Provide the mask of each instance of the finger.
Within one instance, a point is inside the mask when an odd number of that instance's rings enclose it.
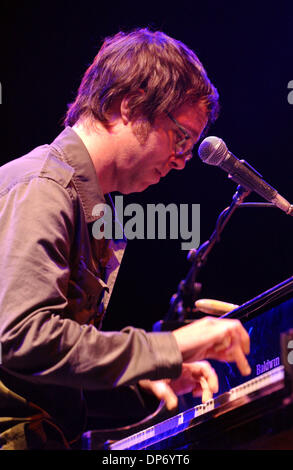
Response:
[[[247,356],[250,352],[250,338],[248,333],[245,328],[241,325],[240,331],[241,344],[244,352]]]
[[[208,382],[204,377],[201,377],[200,379],[200,383],[202,391],[202,403],[204,403],[212,399],[213,395]]]
[[[247,359],[242,349],[239,344],[238,344],[233,347],[233,350],[234,360],[239,370],[243,376],[246,376],[251,374],[251,369]]]
[[[157,381],[153,389],[153,392],[157,398],[164,401],[167,409],[170,411],[176,409],[178,405],[178,399],[176,395],[172,389],[167,383],[162,381]]]
[[[197,363],[200,367],[200,372],[202,376],[206,381],[212,393],[217,393],[219,388],[218,376],[213,368],[208,361],[201,361]]]
[[[197,396],[201,395],[203,403],[211,399],[212,399],[214,393],[217,393],[219,388],[218,378],[216,372],[211,366],[209,362],[205,361],[201,361],[196,364],[199,369],[194,371],[193,376],[197,381],[200,388],[196,386],[193,391],[193,396]]]
[[[219,343],[215,345],[214,349],[215,353],[223,350],[229,348],[232,339],[237,337],[245,354],[249,354],[250,350],[250,338],[247,332],[239,320],[233,320],[229,322],[228,326],[223,339]]]
[[[178,404],[178,398],[169,385],[168,380],[162,380],[152,381],[147,379],[145,380],[140,380],[139,385],[145,390],[151,393],[159,400],[164,400],[167,410],[173,410],[177,408]]]
[[[242,375],[246,376],[251,374],[251,370],[248,361],[245,355],[249,353],[250,345],[250,339],[248,334],[241,324],[237,319],[234,323],[230,323],[224,335],[219,342],[214,345],[213,349],[208,352],[208,357],[223,361],[235,362],[238,368]]]
[[[227,349],[231,346],[231,342],[232,340],[230,334],[228,334],[220,341],[222,342],[217,343],[214,348],[214,352],[218,353],[219,352],[223,351]]]
[[[202,378],[197,380],[199,381],[195,384],[193,389],[192,390],[192,396],[195,397],[201,397],[203,403],[213,397],[211,396],[213,395],[207,383],[203,377]]]
[[[248,333],[239,320],[233,320],[230,324],[230,329],[233,338],[237,337],[245,354],[249,354],[250,350],[250,338]]]
[[[228,349],[228,354],[232,355],[232,359],[236,364],[238,368],[242,375],[246,376],[251,374],[251,369],[247,359],[244,352],[243,345],[242,341],[240,340],[238,335],[236,331],[232,335],[232,340],[231,344],[230,351]]]

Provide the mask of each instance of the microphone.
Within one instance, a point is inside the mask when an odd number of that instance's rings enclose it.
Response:
[[[253,191],[285,212],[289,215],[293,215],[293,206],[284,198],[271,186],[263,179],[262,175],[258,172],[244,160],[240,160],[231,153],[222,139],[214,136],[209,136],[203,140],[199,147],[198,153],[201,160],[208,164],[218,166],[228,173],[231,179],[248,190]]]

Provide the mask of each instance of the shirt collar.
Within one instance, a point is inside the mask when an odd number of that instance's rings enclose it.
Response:
[[[54,147],[61,153],[64,160],[67,163],[74,169],[73,180],[84,210],[86,221],[88,223],[92,222],[98,219],[101,216],[92,214],[94,206],[98,204],[105,203],[105,199],[98,181],[94,166],[91,158],[83,142],[73,129],[70,127],[66,127],[51,144]]]

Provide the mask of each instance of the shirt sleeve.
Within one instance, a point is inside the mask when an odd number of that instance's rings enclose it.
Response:
[[[134,383],[143,378],[155,379],[176,377],[180,374],[182,358],[175,339],[171,333],[148,333],[143,330],[128,327],[119,332],[101,332],[92,325],[81,325],[73,320],[64,317],[63,312],[67,304],[66,292],[70,276],[69,260],[70,250],[75,232],[74,202],[68,191],[54,180],[39,177],[16,184],[0,200],[0,243],[2,254],[0,261],[0,338],[2,349],[2,367],[16,375],[30,381],[90,389],[105,389]]]

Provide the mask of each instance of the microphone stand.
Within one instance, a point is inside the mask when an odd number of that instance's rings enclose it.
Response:
[[[170,322],[174,321],[185,322],[192,313],[196,299],[199,298],[199,294],[201,289],[201,284],[196,281],[198,277],[200,270],[206,262],[209,254],[216,243],[220,241],[220,236],[224,228],[235,211],[243,202],[244,199],[249,195],[251,191],[238,184],[236,192],[233,197],[231,203],[219,216],[217,220],[215,229],[209,239],[205,242],[196,250],[194,249],[189,252],[187,259],[193,263],[185,279],[179,282],[177,293],[172,296],[169,309],[165,317],[165,321]]]

